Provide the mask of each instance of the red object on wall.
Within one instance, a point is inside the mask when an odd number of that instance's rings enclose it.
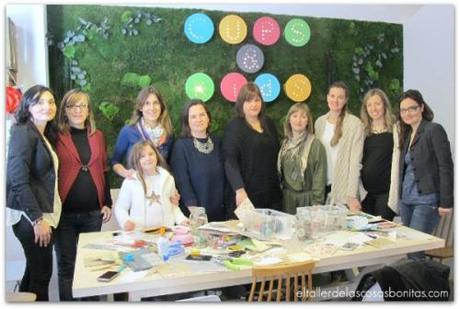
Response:
[[[6,112],[9,113],[14,113],[19,105],[22,97],[22,95],[21,91],[17,88],[11,86],[7,86],[6,89]]]
[[[247,83],[247,79],[241,74],[236,72],[232,72],[225,75],[221,82],[220,88],[222,94],[225,99],[231,102],[236,102],[238,94],[242,86]]]

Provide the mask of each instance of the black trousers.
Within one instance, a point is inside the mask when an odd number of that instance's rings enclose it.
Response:
[[[33,227],[29,221],[23,216],[22,216],[20,221],[12,227],[15,235],[22,245],[26,259],[26,266],[24,274],[19,287],[19,292],[30,292],[35,293],[37,297],[36,301],[48,301],[49,297],[48,293],[49,283],[52,275],[53,261],[52,251],[54,238],[54,230],[52,231],[51,240],[47,247],[40,247],[34,240],[35,236]]]
[[[377,194],[368,193],[365,199],[362,203],[362,210],[367,213],[377,216],[381,216],[382,218],[387,220],[392,221],[396,214],[388,207],[388,201],[389,193]]]
[[[55,242],[55,247],[58,266],[59,296],[61,301],[70,301],[75,300],[72,296],[72,286],[78,239],[80,233],[93,232],[101,231],[102,220],[101,215],[99,210],[79,213],[68,213],[62,212],[58,228],[56,229]],[[88,299],[92,301],[96,299]]]

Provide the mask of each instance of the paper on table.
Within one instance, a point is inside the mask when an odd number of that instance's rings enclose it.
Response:
[[[209,230],[216,231],[224,233],[229,233],[234,232],[226,226],[225,227],[225,223],[217,222],[211,222],[209,223],[208,223],[199,227],[198,228],[198,229],[203,230]]]
[[[392,246],[396,243],[395,242],[390,240],[386,238],[376,238],[378,239],[374,239],[366,243],[369,245],[378,248],[382,248]]]
[[[306,253],[302,252],[300,252],[296,253],[288,254],[287,257],[290,262],[302,262],[306,261],[313,260],[312,256]]]
[[[256,239],[251,239],[252,242],[254,246],[254,251],[261,252],[269,249],[271,246],[266,245],[265,243]]]
[[[369,241],[374,239],[370,237],[361,232],[357,233],[353,232],[351,236],[350,233],[334,233],[330,235],[327,236],[323,241],[324,244],[332,244],[339,247],[343,246],[346,243],[355,243],[361,245]]]
[[[149,270],[139,271],[135,272],[130,270],[127,270],[123,272],[119,278],[119,281],[122,282],[133,282],[142,278],[146,276],[151,271]]]
[[[255,208],[251,201],[248,199],[250,198],[246,198],[236,209],[234,212],[237,217],[240,221],[243,219],[244,219],[245,213],[255,211]]]

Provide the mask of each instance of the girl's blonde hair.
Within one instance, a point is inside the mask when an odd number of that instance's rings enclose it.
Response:
[[[133,145],[128,161],[129,166],[135,170],[136,170],[138,176],[142,184],[145,194],[147,194],[147,190],[146,185],[144,173],[140,164],[141,155],[144,148],[149,147],[153,150],[156,156],[157,161],[157,165],[156,167],[160,166],[168,170],[166,162],[157,149],[151,140],[146,140],[137,143]],[[158,172],[158,168],[156,168],[156,172]]]
[[[367,103],[370,98],[376,95],[381,99],[384,104],[384,119],[385,127],[388,132],[392,132],[394,121],[394,117],[392,113],[392,110],[390,102],[387,96],[384,91],[378,88],[373,88],[368,91],[365,95],[361,106],[360,115],[361,120],[364,125],[364,129],[366,136],[371,135],[372,123],[372,119],[369,115],[367,111]]]
[[[284,131],[285,137],[292,138],[293,134],[292,132],[292,128],[290,124],[290,120],[291,115],[297,112],[302,112],[306,114],[308,119],[308,122],[306,127],[306,131],[311,134],[315,133],[314,132],[314,124],[312,115],[310,110],[306,103],[294,103],[296,104],[292,105],[288,111],[286,118],[284,122]]]
[[[148,98],[151,94],[155,95],[160,103],[161,111],[159,118],[159,122],[165,132],[167,136],[171,136],[173,134],[171,120],[167,109],[163,99],[160,93],[157,89],[152,86],[149,86],[142,89],[139,93],[136,99],[136,103],[130,122],[131,125],[135,124],[139,121],[142,116],[142,111],[140,110],[143,106]]]
[[[60,104],[58,114],[58,130],[62,133],[68,133],[70,129],[69,121],[67,116],[65,110],[68,106],[74,105],[81,101],[85,102],[88,106],[88,115],[85,121],[85,128],[89,128],[89,134],[91,135],[96,132],[96,126],[90,98],[88,94],[78,89],[72,89],[65,94]]]

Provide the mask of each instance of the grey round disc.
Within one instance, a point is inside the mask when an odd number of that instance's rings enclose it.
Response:
[[[257,46],[253,44],[244,44],[238,51],[236,57],[236,61],[238,66],[243,72],[250,73],[255,73],[259,71],[263,67],[264,61],[264,55],[261,49]]]

